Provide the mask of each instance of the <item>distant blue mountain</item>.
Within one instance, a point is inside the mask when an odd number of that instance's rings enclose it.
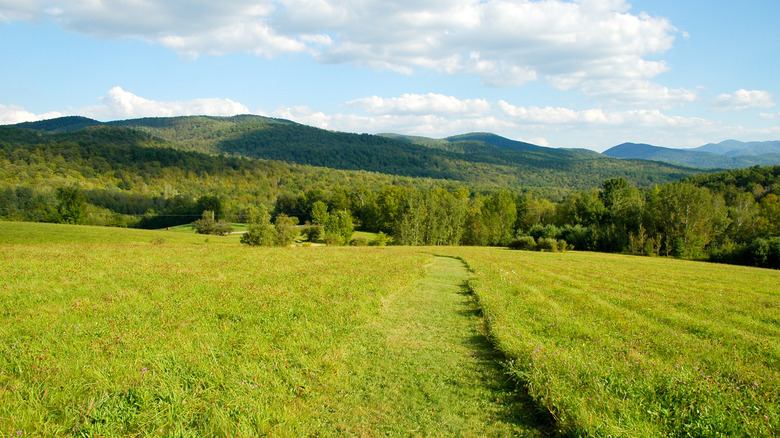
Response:
[[[744,168],[759,165],[780,165],[780,149],[773,149],[774,144],[780,147],[780,142],[765,142],[743,143],[732,140],[716,144],[710,144],[694,149],[680,149],[660,147],[646,144],[624,143],[604,151],[603,155],[617,158],[650,160],[703,168],[722,169],[731,169]],[[769,153],[761,151],[770,151]]]
[[[755,155],[772,154],[780,154],[780,141],[748,142],[742,142],[734,140],[727,140],[720,143],[714,144],[711,143],[695,149],[695,150],[731,156]]]

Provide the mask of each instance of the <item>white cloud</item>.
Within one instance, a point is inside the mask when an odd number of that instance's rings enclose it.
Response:
[[[761,113],[760,112],[759,117],[766,120],[773,120],[777,118],[780,118],[780,113]]]
[[[375,96],[353,100],[346,103],[346,106],[360,108],[367,112],[375,115],[394,114],[418,114],[463,115],[484,113],[490,109],[490,105],[485,99],[473,99],[461,100],[452,96],[430,93],[425,95],[415,94],[405,94],[399,98],[383,98]]]
[[[375,96],[352,100],[343,106],[346,111],[329,113],[305,107],[281,107],[269,115],[331,130],[374,133],[391,132],[440,138],[470,132],[485,131],[536,144],[569,147],[585,147],[602,150],[625,141],[633,141],[673,147],[699,146],[704,143],[721,141],[728,138],[740,138],[774,140],[780,133],[780,127],[733,126],[707,119],[672,115],[656,109],[615,111],[600,108],[578,109],[549,106],[545,107],[516,105],[504,100],[493,102],[483,99],[462,99],[452,96],[430,93],[426,94],[409,94],[387,98]],[[216,98],[196,99],[185,101],[159,101],[138,96],[115,86],[101,99],[100,104],[78,110],[37,114],[16,106],[0,104],[0,124],[10,124],[52,118],[67,115],[81,115],[105,121],[130,118],[193,115],[213,115],[226,116],[251,112],[243,105],[230,99]],[[780,113],[768,115],[780,118]]]
[[[373,133],[391,132],[434,137],[445,137],[454,134],[477,131],[503,132],[516,127],[513,123],[491,115],[475,117],[449,117],[432,114],[388,114],[367,116],[354,114],[327,114],[313,110],[304,106],[296,107],[279,107],[271,116],[288,119],[320,128],[350,132]]]
[[[230,99],[212,98],[197,99],[186,101],[156,101],[137,96],[117,86],[108,91],[108,96],[101,98],[101,104],[81,110],[80,114],[100,120],[110,120],[147,117],[164,117],[194,115],[229,116],[250,113],[247,107]]]
[[[15,105],[6,105],[0,104],[0,125],[20,123],[60,117],[65,114],[58,112],[50,112],[42,114],[35,114]]]
[[[319,61],[329,63],[349,63],[409,74],[421,69],[443,73],[477,75],[487,84],[495,86],[517,86],[542,79],[560,89],[572,89],[595,97],[606,97],[620,103],[645,102],[648,98],[648,90],[661,91],[653,100],[673,104],[689,101],[691,92],[684,90],[669,90],[652,83],[652,79],[669,68],[664,62],[647,59],[670,50],[678,32],[667,19],[632,13],[626,0],[394,0],[227,0],[216,2],[208,0],[0,0],[0,17],[6,20],[32,19],[46,15],[65,29],[106,38],[137,38],[155,42],[190,57],[245,52],[270,57],[282,54],[307,52]]]
[[[7,22],[19,20],[31,20],[35,18],[40,14],[41,6],[37,0],[29,0],[25,1],[17,0],[0,0],[0,22]]]
[[[585,147],[602,150],[625,141],[639,141],[668,146],[699,146],[707,142],[746,135],[746,128],[725,126],[718,122],[701,118],[671,115],[655,109],[613,111],[597,108],[578,110],[561,107],[518,106],[503,100],[492,102],[482,99],[463,99],[430,93],[432,94],[406,94],[399,97],[386,98],[375,96],[349,101],[345,106],[358,112],[329,114],[306,107],[280,107],[272,115],[327,129],[351,132],[391,132],[440,138],[468,132],[485,131],[544,146]]]
[[[167,117],[197,115],[226,116],[251,113],[246,106],[229,99],[217,98],[206,98],[183,101],[158,101],[147,99],[126,91],[118,86],[108,91],[107,96],[100,99],[101,104],[76,110],[71,110],[64,112],[51,112],[40,114],[35,114],[20,107],[12,105],[0,105],[0,124],[11,124],[55,118],[70,115],[80,115],[104,121],[148,117]]]
[[[770,108],[775,106],[772,96],[769,92],[760,90],[749,90],[741,89],[731,94],[721,94],[712,100],[711,104],[711,108],[716,111],[741,111],[749,109],[762,108]]]

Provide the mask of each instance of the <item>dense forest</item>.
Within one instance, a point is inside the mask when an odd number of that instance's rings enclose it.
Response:
[[[263,244],[288,241],[293,225],[301,224],[309,239],[346,244],[353,229],[382,233],[382,241],[405,245],[499,245],[522,249],[551,250],[570,249],[672,256],[780,268],[780,167],[760,167],[709,174],[700,174],[669,182],[670,175],[649,174],[663,183],[648,186],[622,176],[624,168],[615,176],[608,174],[589,189],[573,190],[550,172],[544,185],[563,187],[560,191],[505,184],[501,178],[492,181],[486,174],[479,184],[460,179],[407,177],[360,170],[347,171],[241,156],[249,152],[225,155],[187,151],[150,131],[100,124],[91,125],[83,119],[70,119],[70,126],[61,119],[58,129],[37,130],[0,126],[0,219],[157,228],[205,220],[204,211],[213,212],[212,220],[249,223],[257,233],[252,244]],[[560,169],[573,166],[561,174],[588,173],[590,180],[603,174],[579,160],[576,173],[573,162],[544,156],[546,148],[514,142],[500,147],[486,143],[495,139],[467,136],[423,149],[463,155],[481,154],[506,163],[516,151],[537,155],[536,163],[530,157],[525,164],[540,169]],[[291,123],[276,120],[263,126],[281,125],[290,135],[273,142],[306,142],[305,129],[289,130]],[[396,160],[393,166],[429,165],[444,155],[421,155]],[[370,139],[352,144],[355,150],[383,144],[381,137],[366,136]],[[144,124],[169,126],[167,119],[149,119]],[[256,130],[246,130],[240,139],[257,135]],[[247,148],[258,148],[258,141],[246,142]],[[193,123],[198,118],[182,118],[180,122]],[[326,135],[327,131],[317,130],[315,135]],[[587,156],[587,152],[569,151]]]
[[[103,123],[79,117],[71,117],[21,124],[16,126],[46,132],[67,133],[82,129],[86,126],[109,126],[140,131],[156,139],[166,147],[209,154],[256,158],[345,170],[359,170],[417,178],[443,179],[462,182],[476,190],[493,190],[499,187],[543,189],[548,195],[560,197],[572,191],[596,187],[604,178],[623,177],[632,184],[643,187],[672,181],[701,172],[692,168],[647,161],[610,158],[592,151],[548,148],[515,141],[491,134],[471,134],[438,140],[415,137],[367,135],[329,131],[278,119],[247,115],[230,117],[199,117],[147,118]]]
[[[570,249],[652,255],[660,255],[780,268],[780,166],[752,168],[699,176],[646,189],[640,189],[619,178],[605,180],[600,188],[575,193],[558,203],[535,195],[531,192],[519,195],[503,189],[489,194],[474,194],[464,189],[449,191],[437,187],[426,189],[390,186],[375,193],[355,193],[311,191],[297,195],[283,194],[277,198],[275,213],[298,217],[302,221],[313,221],[311,213],[317,203],[324,203],[330,211],[344,211],[350,214],[361,229],[387,233],[400,245],[495,245],[544,250]]]

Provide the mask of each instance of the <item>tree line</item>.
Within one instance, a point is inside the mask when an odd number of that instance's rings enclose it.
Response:
[[[558,202],[526,192],[520,194],[505,190],[481,194],[470,193],[467,189],[448,190],[436,187],[426,189],[398,186],[387,186],[377,192],[337,189],[330,192],[312,190],[296,194],[283,193],[277,198],[272,215],[284,214],[309,223],[316,222],[316,209],[348,213],[360,230],[388,233],[394,243],[402,245],[491,245],[544,250],[567,249],[666,256],[780,268],[780,166],[753,168],[699,176],[646,189],[637,188],[621,178],[606,179],[598,189],[575,193]]]

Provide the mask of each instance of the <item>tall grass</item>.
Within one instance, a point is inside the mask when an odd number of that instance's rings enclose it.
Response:
[[[277,432],[295,435],[308,431],[306,424],[316,424],[314,400],[328,391],[328,379],[339,374],[342,341],[379,312],[384,295],[407,288],[422,275],[422,267],[431,256],[399,251],[389,257],[383,249],[340,249],[336,248],[272,249],[173,243],[17,244],[0,246],[0,434],[57,436],[72,435],[253,436]]]
[[[450,249],[461,256],[475,272],[472,285],[482,305],[495,342],[512,360],[508,368],[527,385],[533,397],[555,415],[563,432],[591,436],[776,436],[780,431],[780,275],[777,271],[655,258],[642,258],[590,253],[549,254],[489,249]]]

